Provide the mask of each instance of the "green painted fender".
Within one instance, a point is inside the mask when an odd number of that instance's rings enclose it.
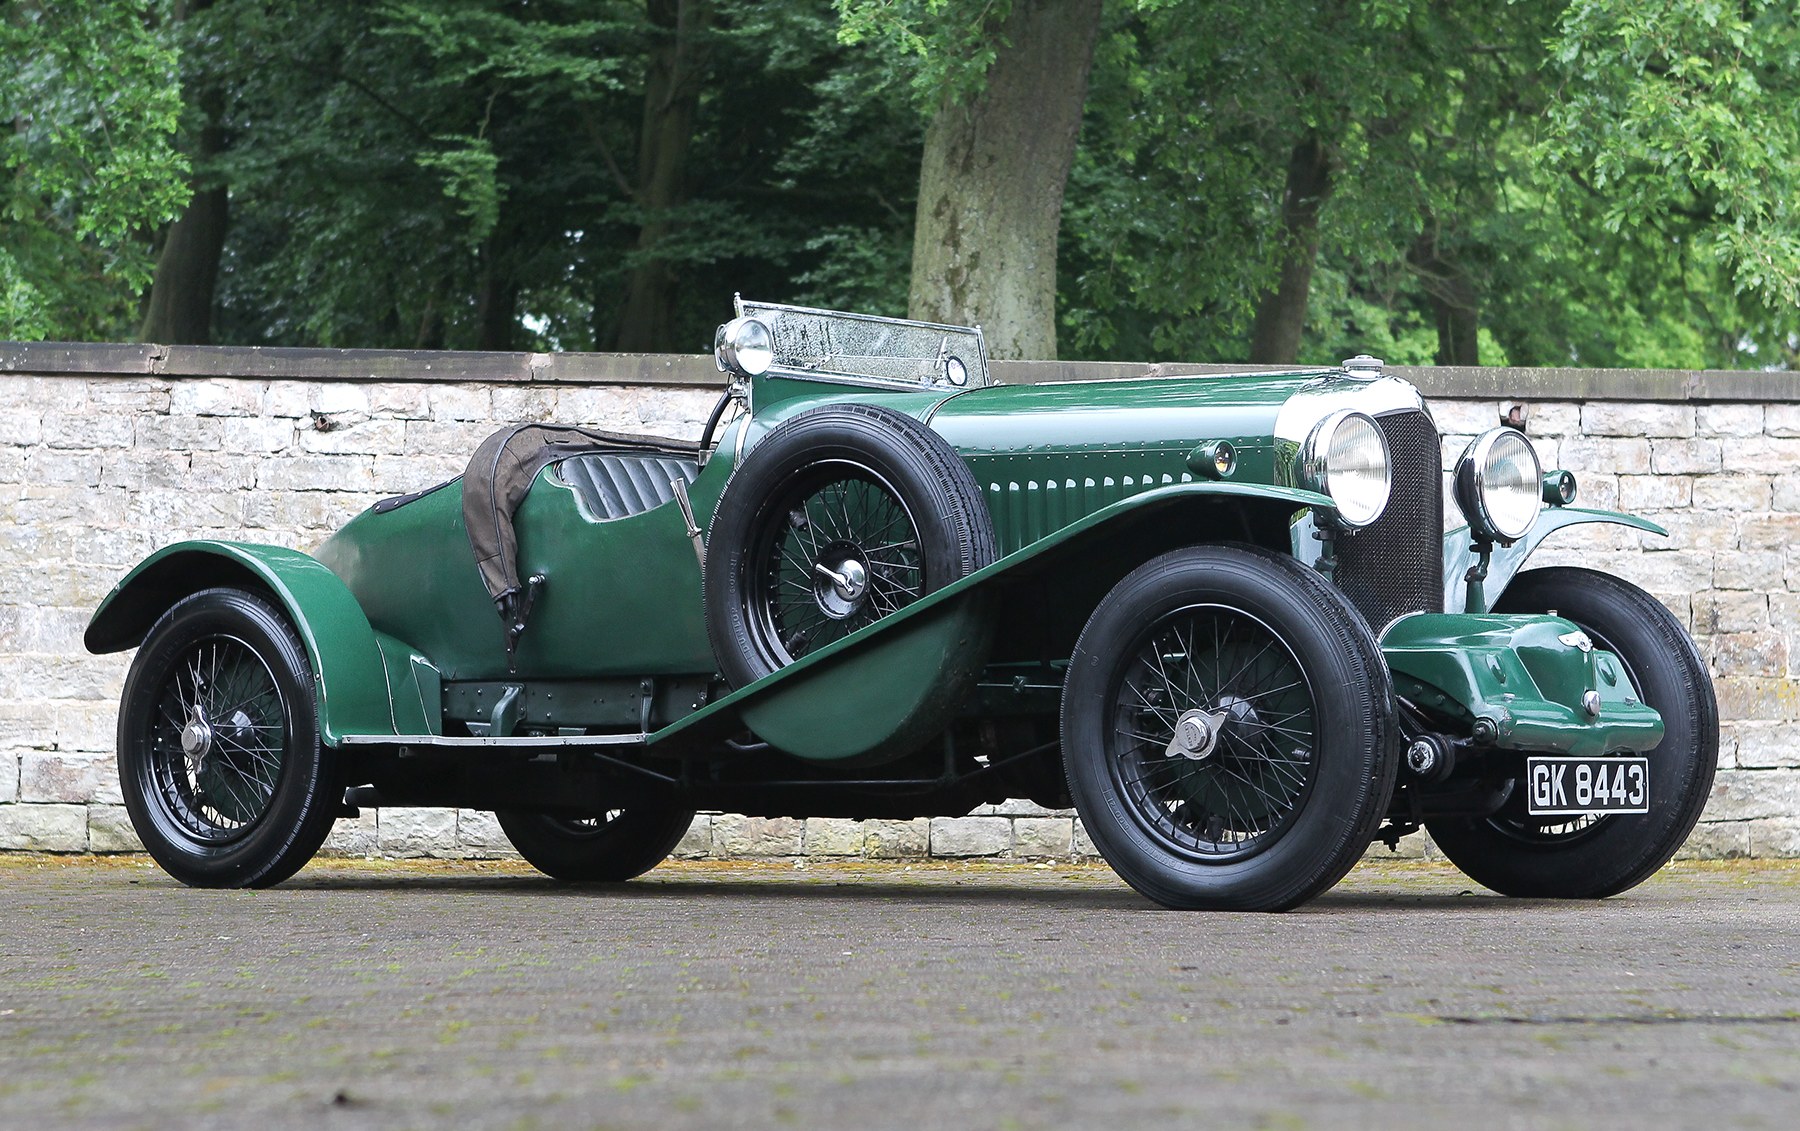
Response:
[[[887,752],[905,753],[913,741],[942,727],[959,704],[943,697],[940,671],[981,663],[992,597],[1002,586],[1033,570],[1046,567],[1103,541],[1124,517],[1144,518],[1199,499],[1223,497],[1260,500],[1289,509],[1336,509],[1329,496],[1294,488],[1206,481],[1160,487],[1114,502],[831,644],[728,695],[648,736],[650,748],[676,754],[707,749],[745,728],[787,753],[808,761],[848,764],[878,760]]]
[[[1573,507],[1546,507],[1526,537],[1509,546],[1495,546],[1491,552],[1487,576],[1482,586],[1487,607],[1491,608],[1530,555],[1551,534],[1567,526],[1588,523],[1608,523],[1622,525],[1666,537],[1668,532],[1654,522],[1628,513]],[[1478,560],[1473,550],[1468,526],[1454,527],[1444,535],[1444,560],[1445,610],[1449,612],[1468,612],[1466,573]]]
[[[110,653],[137,646],[157,619],[176,602],[203,589],[224,586],[253,589],[273,597],[284,608],[306,648],[315,676],[322,739],[335,746],[345,734],[420,734],[440,731],[439,710],[426,710],[426,703],[437,704],[435,668],[405,644],[375,631],[348,588],[323,564],[300,551],[265,545],[201,540],[177,543],[157,551],[133,568],[103,600],[86,629],[83,642],[91,653]]]
[[[1481,742],[1501,748],[1583,756],[1649,751],[1661,741],[1665,727],[1657,711],[1638,701],[1616,655],[1595,649],[1577,625],[1563,618],[1539,615],[1420,614],[1403,617],[1388,628],[1380,643],[1400,694],[1420,705],[1461,720],[1475,732],[1487,731]]]

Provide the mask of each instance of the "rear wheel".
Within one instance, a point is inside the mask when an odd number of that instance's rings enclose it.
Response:
[[[123,799],[136,832],[149,853],[175,878],[195,887],[270,886],[292,875],[317,851],[331,828],[342,794],[335,752],[321,745],[310,664],[304,647],[282,613],[261,596],[236,589],[211,589],[178,601],[148,632],[128,673],[119,716],[118,753]]]
[[[1392,693],[1385,664],[1365,622],[1326,581],[1293,561],[1249,546],[1181,549],[1153,560],[1126,577],[1101,603],[1084,628],[1068,670],[1063,699],[1063,747],[1071,795],[1095,846],[1129,884],[1158,903],[1177,908],[1284,910],[1306,901],[1335,884],[1363,853],[1392,793],[1396,764]]]
[[[695,811],[672,807],[652,806],[610,811],[586,818],[571,818],[519,810],[498,810],[495,816],[511,843],[530,864],[550,877],[567,882],[621,882],[636,877],[665,860],[691,826]]]
[[[1719,732],[1716,701],[1706,667],[1688,633],[1660,602],[1639,588],[1607,574],[1581,568],[1545,568],[1520,573],[1496,605],[1496,613],[1555,613],[1578,624],[1598,648],[1617,655],[1640,700],[1663,715],[1664,739],[1646,754],[1650,765],[1650,813],[1532,819],[1524,810],[1524,790],[1516,785],[1507,806],[1490,818],[1434,821],[1426,825],[1439,849],[1472,879],[1502,894],[1527,897],[1600,898],[1626,890],[1645,880],[1672,857],[1691,832],[1708,798],[1716,767]]]

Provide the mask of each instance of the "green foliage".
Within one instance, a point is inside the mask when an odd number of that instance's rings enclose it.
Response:
[[[1800,305],[1800,213],[1793,204],[1800,179],[1800,13],[1789,0],[1574,0],[1551,43],[1553,73],[1562,81],[1550,113],[1542,152],[1606,202],[1602,223],[1610,234],[1690,220],[1704,223],[1695,233],[1712,258],[1728,268],[1733,286],[1787,310]]]
[[[632,272],[649,262],[671,265],[682,282],[672,348],[703,349],[733,290],[777,300],[901,313],[905,308],[923,123],[979,90],[1014,0],[708,0],[685,177],[677,204],[653,208],[641,194],[646,89],[662,26],[644,0],[16,0],[0,12],[0,337],[127,337],[152,268],[157,226],[175,216],[191,191],[184,157],[211,120],[226,143],[218,154],[192,158],[192,183],[230,186],[230,226],[219,280],[215,341],[350,346],[606,348]],[[1080,148],[1065,195],[1058,284],[1065,355],[1122,359],[1242,360],[1250,325],[1288,250],[1280,219],[1287,164],[1299,141],[1317,138],[1332,158],[1301,359],[1332,362],[1364,349],[1396,362],[1429,362],[1445,298],[1476,303],[1483,362],[1673,366],[1794,365],[1800,361],[1800,16],[1787,0],[1113,0],[1096,54]]]
[[[136,294],[149,280],[152,261],[140,231],[174,217],[189,195],[186,163],[171,142],[182,111],[177,55],[167,30],[165,5],[149,0],[58,0],[53,4],[12,4],[0,16],[0,120],[12,124],[0,137],[0,285],[0,338],[118,337],[131,320]]]

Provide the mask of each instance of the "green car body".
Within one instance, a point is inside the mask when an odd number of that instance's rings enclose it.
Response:
[[[1069,804],[1058,740],[1064,677],[1098,605],[1145,563],[1211,546],[1254,547],[1327,580],[1381,648],[1393,699],[1415,722],[1379,742],[1403,748],[1429,718],[1432,742],[1491,768],[1443,788],[1493,792],[1494,767],[1530,754],[1592,758],[1654,751],[1666,727],[1611,653],[1590,645],[1574,621],[1544,613],[1495,613],[1526,556],[1549,531],[1577,522],[1651,523],[1607,512],[1551,505],[1527,535],[1496,543],[1444,528],[1440,438],[1418,391],[1362,362],[1349,368],[1019,386],[989,385],[978,331],[743,305],[729,331],[752,319],[886,331],[940,344],[903,373],[794,361],[792,341],[778,341],[771,366],[737,365],[727,396],[741,408],[686,471],[611,518],[612,487],[583,487],[576,456],[546,462],[511,515],[519,578],[531,578],[527,618],[502,616],[472,554],[463,479],[359,514],[311,555],[265,546],[192,541],[160,550],[125,577],[96,611],[86,641],[95,652],[133,647],[181,597],[220,586],[264,595],[296,628],[312,672],[321,745],[336,756],[353,801],[577,813],[666,802],[750,813],[870,817],[957,814],[1008,795]],[[992,530],[991,556],[852,631],[757,676],[722,679],[713,579],[728,484],[770,438],[849,405],[900,415],[949,447],[966,467]],[[1353,529],[1302,464],[1322,419],[1354,412],[1382,429],[1392,482],[1381,518]],[[1405,768],[1389,771],[1380,814],[1397,835],[1431,816],[1432,782],[1410,781]],[[819,602],[855,589],[846,559],[820,560]],[[607,476],[670,466],[601,444]]]

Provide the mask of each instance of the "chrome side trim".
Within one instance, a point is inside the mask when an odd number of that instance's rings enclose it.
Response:
[[[489,737],[485,736],[399,735],[343,735],[339,744],[347,746],[418,746],[460,748],[496,747],[573,749],[644,744],[650,736],[646,733],[598,735]]]

